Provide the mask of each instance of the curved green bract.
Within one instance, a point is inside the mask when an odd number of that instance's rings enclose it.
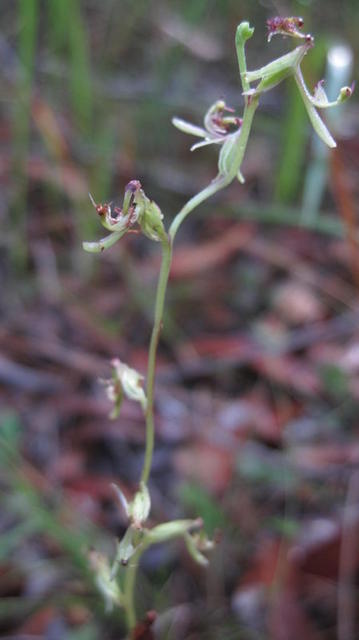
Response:
[[[247,40],[251,38],[253,35],[254,31],[254,27],[250,27],[249,22],[245,21],[243,21],[237,27],[235,40],[236,46],[243,46]]]
[[[254,32],[254,28],[250,27],[249,23],[245,21],[239,24],[236,31],[235,43],[240,74],[243,91],[247,91],[250,87],[249,82],[245,78],[245,74],[247,69],[246,65],[245,48],[245,44],[247,40],[251,38]]]
[[[100,253],[114,245],[121,237],[125,234],[126,230],[114,232],[97,242],[83,242],[82,246],[84,250],[90,253]]]

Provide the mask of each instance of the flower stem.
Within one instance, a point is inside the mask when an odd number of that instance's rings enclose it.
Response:
[[[227,177],[221,176],[214,180],[210,184],[189,200],[175,217],[170,227],[169,232],[170,237],[173,242],[175,236],[180,226],[189,213],[191,212],[204,201],[226,186],[230,181]]]
[[[202,202],[221,189],[228,184],[228,178],[220,177],[188,201],[174,219],[169,231],[169,235],[162,240],[162,259],[160,273],[157,288],[155,307],[154,323],[151,336],[147,372],[146,440],[144,464],[141,476],[141,482],[147,483],[150,474],[154,443],[154,393],[155,373],[157,349],[162,325],[163,311],[172,257],[172,250],[173,240],[180,225],[187,215]]]
[[[203,526],[203,520],[200,518],[193,520],[186,519],[163,523],[150,530],[144,529],[141,543],[131,557],[129,562],[125,570],[124,597],[124,604],[127,626],[130,631],[136,626],[136,617],[134,593],[137,573],[141,557],[146,550],[152,545],[184,537],[191,532],[199,531]]]
[[[134,593],[136,578],[141,556],[147,547],[145,540],[137,549],[131,558],[128,565],[125,570],[124,600],[127,627],[130,631],[136,626],[136,617]]]
[[[237,174],[240,168],[246,148],[253,119],[258,103],[258,98],[254,96],[251,100],[245,99],[245,107],[241,132],[238,138],[238,150],[235,160],[235,167],[226,175],[219,174],[215,180],[188,201],[174,218],[170,227],[168,236],[164,236],[162,240],[162,259],[156,294],[154,321],[150,342],[147,372],[147,392],[146,425],[146,441],[144,462],[141,477],[142,483],[147,484],[151,469],[154,444],[154,394],[156,359],[158,345],[162,324],[164,305],[171,264],[172,258],[172,247],[175,236],[180,226],[184,220],[196,207],[229,184]],[[145,541],[131,558],[126,571],[125,588],[125,604],[127,624],[130,630],[135,626],[136,618],[134,603],[134,591],[139,559],[146,547]]]
[[[241,131],[238,141],[238,155],[236,159],[237,168],[235,172],[225,176],[220,175],[211,183],[188,201],[175,217],[169,229],[169,235],[164,237],[162,241],[162,260],[156,295],[154,323],[150,343],[147,373],[147,399],[146,422],[146,443],[144,463],[141,478],[141,482],[147,483],[151,469],[154,441],[154,415],[153,411],[155,374],[157,348],[161,331],[164,305],[172,257],[172,247],[175,236],[180,226],[184,220],[196,207],[230,183],[240,167],[246,148],[253,119],[258,103],[258,98],[254,97],[246,103]]]
[[[167,235],[162,241],[162,260],[157,289],[155,307],[154,323],[152,331],[149,352],[147,375],[147,398],[146,421],[146,440],[144,464],[141,476],[141,481],[147,484],[151,468],[154,443],[154,417],[153,413],[155,372],[157,348],[162,325],[163,311],[166,292],[172,256],[172,242]]]

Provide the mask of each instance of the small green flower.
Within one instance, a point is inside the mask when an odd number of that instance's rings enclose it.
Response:
[[[303,77],[300,65],[305,55],[314,45],[314,38],[309,34],[304,35],[299,30],[303,25],[303,20],[299,18],[287,18],[277,17],[269,20],[267,24],[269,32],[268,41],[275,34],[287,35],[299,38],[304,38],[305,42],[289,53],[254,71],[245,71],[242,77],[247,87],[254,82],[258,82],[255,88],[250,87],[243,92],[247,99],[252,99],[273,88],[283,80],[290,76],[294,77],[312,125],[317,134],[325,144],[332,148],[336,146],[336,143],[316,110],[337,106],[349,98],[353,92],[353,87],[343,87],[335,101],[329,101],[325,93],[322,81],[318,83],[312,96],[308,90]]]
[[[341,104],[351,97],[355,85],[342,87],[335,101],[329,101],[323,87],[323,80],[316,85],[313,97],[309,92],[305,83],[300,67],[299,65],[294,74],[294,77],[312,125],[317,134],[325,144],[331,148],[336,147],[336,143],[326,126],[318,114],[318,109],[322,109],[334,107]]]
[[[124,396],[139,403],[145,413],[147,406],[147,399],[142,384],[144,377],[135,370],[124,363],[117,358],[110,361],[113,368],[113,374],[111,379],[104,381],[108,398],[113,403],[114,407],[110,415],[113,420],[118,417]]]
[[[131,231],[135,232],[137,227],[141,231],[149,238],[156,241],[162,241],[167,238],[163,223],[163,216],[158,206],[146,196],[138,180],[132,180],[126,186],[122,207],[113,207],[111,203],[97,204],[89,193],[91,202],[99,215],[102,224],[107,230],[111,231],[111,234],[97,242],[83,242],[83,248],[88,252],[97,253],[101,252],[110,247],[114,244],[127,233]]]
[[[167,240],[167,235],[163,223],[163,215],[158,205],[147,197],[138,181],[132,181],[127,186],[127,190],[132,184],[133,192],[133,202],[136,209],[138,223],[141,229],[142,233],[150,239],[158,242],[160,241]]]
[[[175,520],[162,523],[149,530],[146,531],[147,539],[151,544],[155,544],[165,542],[176,538],[185,536],[186,533],[194,533],[201,530],[203,526],[203,522],[201,518],[197,518],[196,520],[182,519],[184,520]]]
[[[129,526],[126,531],[122,539],[117,542],[117,549],[115,561],[112,569],[111,576],[113,577],[116,573],[117,569],[119,565],[126,566],[136,550],[136,544],[134,538],[136,532],[132,526]]]
[[[136,529],[141,529],[144,523],[147,519],[149,515],[151,506],[151,501],[149,492],[147,487],[145,483],[141,482],[139,491],[137,491],[133,499],[128,506],[128,514],[131,521],[133,525]]]
[[[112,486],[129,521],[129,525],[123,537],[117,544],[117,550],[111,574],[114,577],[120,565],[126,566],[131,558],[137,550],[139,546],[143,544],[145,533],[144,524],[149,515],[151,507],[151,501],[149,492],[145,483],[141,482],[139,490],[135,494],[131,502],[129,502],[119,487],[113,483]]]
[[[188,134],[202,138],[202,141],[195,143],[191,148],[192,151],[198,148],[212,144],[222,144],[232,135],[239,132],[242,123],[242,119],[236,116],[231,116],[225,115],[225,112],[233,113],[234,110],[227,106],[223,100],[218,100],[209,108],[204,117],[204,128],[194,125],[176,117],[172,119],[173,125],[180,130]]]
[[[127,517],[130,521],[132,526],[136,529],[142,529],[150,513],[151,507],[151,498],[147,486],[144,482],[140,482],[140,488],[135,494],[132,500],[129,502],[124,494],[118,486],[113,482],[111,486],[115,493]]]
[[[192,145],[191,151],[207,145],[214,144],[222,145],[219,156],[219,175],[226,176],[232,172],[242,124],[242,119],[237,116],[229,115],[225,115],[225,112],[233,113],[233,109],[229,108],[223,100],[217,100],[209,109],[206,113],[204,119],[204,129],[178,118],[173,118],[172,123],[180,130],[188,134],[202,138],[202,140]],[[234,173],[233,178],[237,172],[240,182],[244,182],[243,177],[239,170]]]
[[[209,562],[205,554],[214,549],[214,541],[209,540],[203,528],[201,531],[192,533],[188,532],[187,531],[184,537],[187,549],[190,555],[194,561],[202,566],[207,566]]]

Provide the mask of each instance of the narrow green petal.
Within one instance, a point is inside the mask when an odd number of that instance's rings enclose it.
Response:
[[[177,128],[185,133],[203,138],[207,136],[207,132],[202,128],[176,117],[172,118],[172,124]]]
[[[97,242],[83,242],[82,246],[85,251],[92,253],[100,253],[109,248],[114,244],[125,234],[126,230],[117,231],[110,234],[104,238]]]
[[[190,150],[193,151],[199,148],[210,145],[211,144],[219,144],[223,143],[224,139],[223,138],[219,138],[217,139],[207,139],[196,143],[192,145]]]
[[[319,137],[328,147],[333,148],[337,146],[335,141],[313,105],[311,98],[304,81],[303,77],[299,68],[294,75],[296,83],[300,92],[310,120],[313,127]]]

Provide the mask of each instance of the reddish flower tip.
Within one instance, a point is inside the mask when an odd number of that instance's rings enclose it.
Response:
[[[299,30],[303,27],[304,23],[303,18],[299,17],[287,17],[277,16],[267,20],[268,40],[270,40],[273,35],[277,34],[286,35],[290,35],[296,37],[304,37]]]
[[[310,34],[306,34],[305,39],[306,42],[311,48],[314,44],[314,37]]]
[[[134,193],[137,191],[141,188],[141,183],[137,180],[132,180],[126,185],[125,190],[125,192],[128,191],[132,192],[130,193]]]
[[[105,204],[100,203],[96,203],[91,194],[89,192],[89,195],[91,202],[95,209],[98,214],[98,215],[102,216],[109,215],[111,211],[111,208],[110,203],[103,203]]]

